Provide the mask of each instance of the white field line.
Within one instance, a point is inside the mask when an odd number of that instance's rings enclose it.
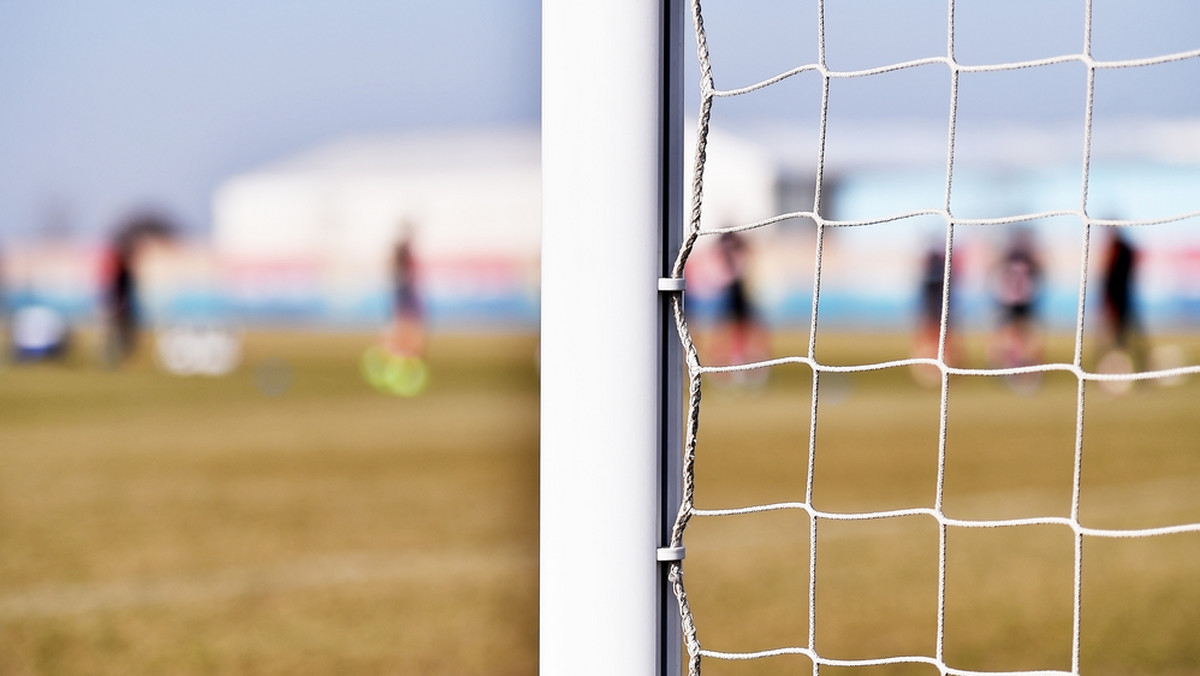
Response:
[[[81,613],[153,605],[174,605],[202,603],[256,595],[279,593],[349,584],[386,581],[436,586],[438,580],[454,581],[469,577],[477,579],[516,575],[527,569],[536,569],[536,553],[512,548],[496,548],[489,550],[438,551],[394,556],[351,554],[298,560],[287,564],[227,570],[203,576],[121,580],[75,585],[50,585],[0,596],[0,621]]]

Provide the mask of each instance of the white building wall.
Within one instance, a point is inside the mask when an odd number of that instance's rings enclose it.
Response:
[[[341,141],[228,180],[215,193],[213,236],[216,255],[239,269],[233,284],[243,289],[278,289],[258,278],[282,271],[294,276],[298,266],[319,277],[318,286],[333,305],[350,311],[362,297],[386,287],[390,251],[408,224],[413,228],[415,251],[428,274],[425,278],[429,293],[451,296],[522,293],[536,297],[541,217],[541,179],[539,137],[524,130],[431,134]],[[704,228],[722,227],[770,216],[775,210],[775,172],[772,159],[752,146],[714,130],[708,150],[723,158],[706,179]],[[581,214],[590,207],[580,203]]]

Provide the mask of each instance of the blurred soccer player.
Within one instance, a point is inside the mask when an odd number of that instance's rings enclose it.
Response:
[[[1003,368],[1028,366],[1040,362],[1042,353],[1042,333],[1037,314],[1037,304],[1042,288],[1044,272],[1032,232],[1026,228],[1019,228],[1013,232],[996,274],[994,290],[1000,313],[999,323],[989,345],[989,360],[993,366]],[[1036,373],[1012,376],[1008,380],[1016,389],[1023,390],[1036,387],[1040,379]]]
[[[1139,340],[1140,326],[1134,304],[1134,277],[1137,253],[1133,246],[1121,233],[1117,231],[1110,240],[1104,283],[1105,292],[1104,297],[1105,314],[1109,324],[1113,343],[1118,349],[1131,350],[1135,341]]]
[[[109,343],[107,347],[106,358],[111,365],[124,360],[131,354],[136,344],[137,322],[136,297],[136,280],[134,268],[134,250],[133,243],[123,238],[118,237],[110,253],[107,267],[105,296]]]
[[[416,396],[423,391],[429,379],[429,370],[423,358],[425,338],[424,312],[419,293],[417,268],[413,242],[414,235],[413,226],[405,221],[399,238],[391,252],[388,264],[391,276],[392,317],[381,342],[367,348],[362,357],[362,370],[367,381],[378,390],[385,393],[408,397]]]
[[[944,246],[940,242],[931,244],[922,258],[919,282],[919,306],[916,332],[911,355],[916,358],[937,358],[941,336],[941,325],[946,278],[945,271],[946,259]],[[921,384],[933,385],[941,382],[941,374],[937,368],[925,365],[917,365],[913,370],[913,376]],[[957,365],[959,361],[957,344],[950,330],[950,318],[948,313],[944,360],[947,365]]]
[[[166,219],[156,214],[146,213],[136,215],[123,222],[116,232],[106,259],[103,280],[104,287],[103,296],[106,331],[103,360],[109,365],[115,365],[127,359],[136,350],[139,325],[137,305],[138,298],[137,267],[139,252],[151,241],[170,238],[175,230]]]
[[[419,293],[413,240],[414,234],[412,225],[406,222],[401,235],[392,252],[390,263],[392,290],[393,317],[386,343],[389,350],[394,354],[406,356],[420,356],[424,349],[424,314]]]
[[[1135,273],[1138,254],[1135,248],[1119,230],[1115,230],[1109,241],[1105,264],[1103,282],[1103,314],[1106,331],[1106,349],[1097,367],[1103,372],[1131,372],[1141,369],[1146,364],[1145,342],[1135,303]]]
[[[718,242],[718,255],[721,262],[724,282],[720,295],[720,315],[715,337],[718,362],[722,365],[732,365],[743,364],[765,359],[767,355],[767,334],[750,297],[746,282],[746,274],[748,262],[748,246],[742,235],[733,232],[720,235]],[[731,379],[737,384],[761,384],[765,379],[767,370],[736,372]]]

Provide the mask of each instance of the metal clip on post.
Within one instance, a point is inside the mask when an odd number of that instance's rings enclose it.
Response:
[[[659,562],[666,562],[681,561],[685,558],[686,549],[683,545],[676,547],[661,547],[656,550],[656,560]]]
[[[686,285],[685,279],[681,277],[663,277],[658,279],[657,286],[658,291],[666,293],[681,293],[685,291]]]

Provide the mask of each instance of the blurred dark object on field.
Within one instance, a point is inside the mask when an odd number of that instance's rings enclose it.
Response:
[[[138,259],[143,249],[153,242],[168,241],[174,237],[176,227],[164,216],[156,212],[147,211],[134,214],[122,222],[115,231],[104,262],[103,279],[104,359],[106,365],[115,366],[125,361],[136,350],[139,327],[138,304]]]

